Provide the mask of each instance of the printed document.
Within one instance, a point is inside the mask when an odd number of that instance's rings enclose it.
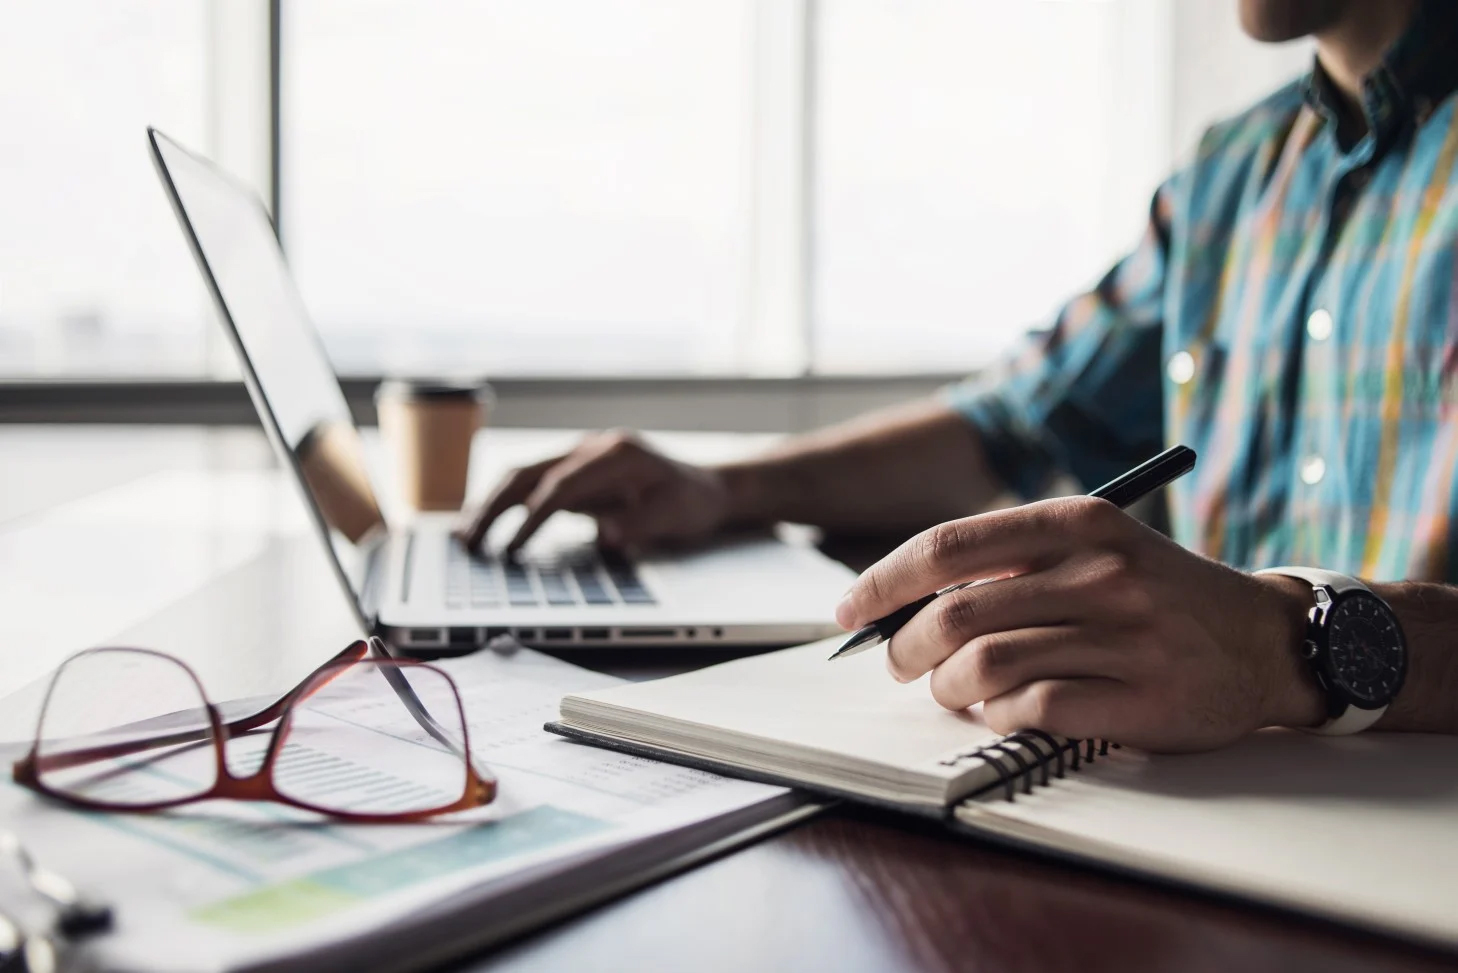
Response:
[[[487,807],[422,824],[345,826],[279,805],[216,801],[156,814],[106,814],[69,811],[7,781],[0,788],[0,824],[16,833],[41,862],[116,906],[117,928],[86,945],[101,968],[127,970],[224,970],[250,967],[321,947],[449,903],[454,893],[493,886],[503,894],[553,875],[584,882],[592,860],[637,844],[649,848],[663,836],[758,805],[784,801],[787,791],[574,744],[543,732],[565,693],[599,689],[621,681],[528,650],[487,651],[442,663],[461,689],[474,757],[499,778],[499,797]],[[352,787],[412,787],[411,756],[418,733],[378,721],[358,736],[354,751],[314,755],[321,767],[351,767],[340,779]],[[228,760],[238,773],[251,771],[265,738],[230,742]]]

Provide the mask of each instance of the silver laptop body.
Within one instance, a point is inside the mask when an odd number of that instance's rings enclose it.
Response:
[[[346,400],[289,273],[265,209],[254,193],[212,163],[150,128],[152,158],[239,359],[248,390],[271,442],[298,485],[338,577],[363,623],[405,650],[430,653],[467,651],[505,632],[537,646],[788,644],[834,635],[833,606],[854,577],[848,569],[809,548],[766,537],[727,542],[690,553],[630,561],[597,551],[589,519],[559,513],[517,558],[467,554],[451,537],[456,515],[421,514],[391,529],[381,515]]]

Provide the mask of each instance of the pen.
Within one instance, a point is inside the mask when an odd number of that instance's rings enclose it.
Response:
[[[1122,509],[1190,471],[1194,466],[1197,458],[1194,450],[1178,444],[1091,492],[1089,496],[1107,500]],[[925,596],[863,627],[848,637],[829,659],[833,660],[854,655],[889,639],[915,615],[939,596],[996,579],[988,578],[955,584]]]

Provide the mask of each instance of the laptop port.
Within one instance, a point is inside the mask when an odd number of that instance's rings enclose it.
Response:
[[[611,637],[608,628],[585,628],[580,630],[580,636],[582,641],[606,641]]]
[[[624,639],[671,639],[677,637],[678,633],[676,629],[670,628],[621,628],[618,635]]]
[[[441,629],[431,628],[413,628],[408,630],[408,641],[412,643],[438,643],[443,640],[443,633]]]
[[[548,628],[542,630],[542,639],[548,641],[571,641],[573,634],[571,629],[563,628]]]
[[[477,640],[477,630],[473,627],[452,627],[449,631],[449,645],[456,646],[476,645]]]
[[[534,628],[518,628],[513,631],[514,636],[519,640],[528,641],[535,641],[538,637],[538,630]]]
[[[501,626],[487,627],[484,631],[484,641],[489,642],[494,639],[503,636],[509,635],[511,632],[510,628]]]

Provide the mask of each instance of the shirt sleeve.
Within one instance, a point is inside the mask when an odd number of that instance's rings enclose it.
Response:
[[[1167,183],[1154,195],[1148,226],[1137,248],[1115,265],[1092,289],[1069,300],[1048,328],[1029,332],[1009,354],[979,375],[943,390],[944,399],[977,429],[991,466],[1007,487],[1026,499],[1045,495],[1058,473],[1070,474],[1087,490],[1099,486],[1160,451],[1163,439],[1163,371],[1161,360],[1165,280],[1169,244],[1171,184]]]

